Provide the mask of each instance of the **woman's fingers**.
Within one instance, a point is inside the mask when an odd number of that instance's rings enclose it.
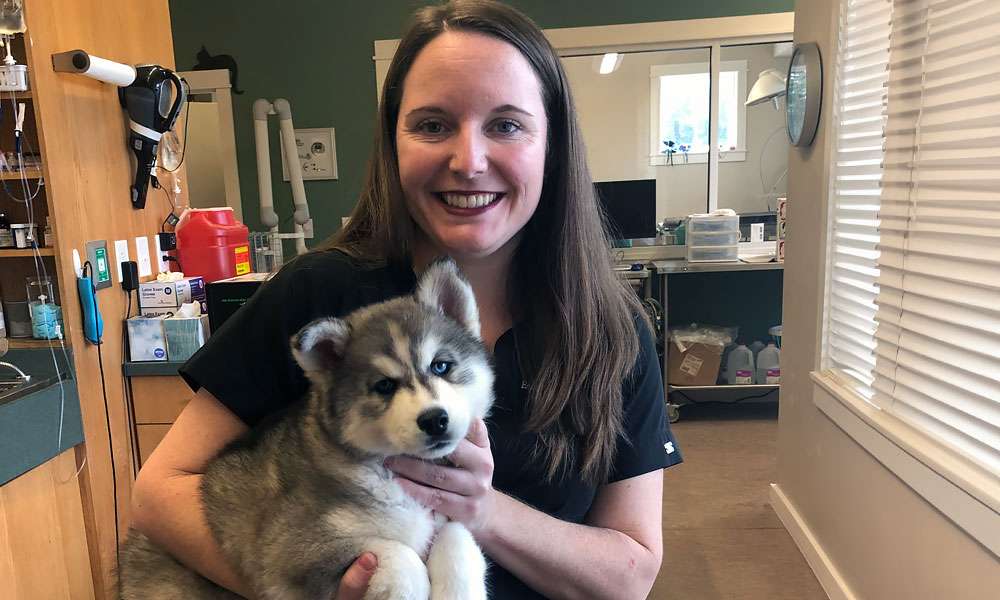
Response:
[[[384,464],[395,473],[418,483],[463,495],[470,495],[479,490],[476,476],[465,467],[456,467],[436,464],[431,462],[404,456],[388,458]]]
[[[340,600],[362,600],[368,587],[369,581],[376,571],[378,564],[377,557],[370,552],[365,552],[348,568],[341,580],[335,599]]]

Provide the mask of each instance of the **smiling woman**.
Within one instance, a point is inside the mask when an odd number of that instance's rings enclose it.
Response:
[[[447,254],[457,258],[487,257],[502,251],[509,262],[517,243],[512,241],[535,212],[541,192],[545,159],[547,125],[538,80],[527,61],[514,47],[498,39],[474,33],[447,32],[434,39],[419,54],[405,80],[396,135],[400,180],[409,213],[418,225],[415,252],[429,256]]]
[[[287,263],[179,372],[199,392],[140,472],[135,512],[139,530],[225,585],[239,589],[246,579],[227,571],[208,531],[191,508],[204,465],[220,446],[296,401],[305,390],[305,376],[291,358],[287,340],[306,323],[412,293],[417,279],[439,255],[451,255],[469,282],[478,309],[482,342],[492,355],[495,400],[490,417],[473,422],[444,465],[399,455],[388,462],[387,485],[466,528],[491,561],[489,588],[495,598],[583,597],[587,598],[646,598],[661,563],[662,468],[681,461],[666,420],[655,344],[634,292],[615,276],[565,73],[543,33],[525,15],[494,1],[458,1],[419,10],[388,70],[366,182],[348,225],[321,248]],[[445,424],[447,399],[439,394],[428,399],[421,430],[430,433]],[[437,356],[425,366],[449,374],[451,361],[461,374],[460,356]],[[411,392],[380,381],[386,373],[369,382],[381,394]],[[365,421],[342,425],[364,429]]]

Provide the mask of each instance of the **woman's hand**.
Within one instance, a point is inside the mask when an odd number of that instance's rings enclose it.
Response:
[[[482,419],[475,419],[468,434],[447,458],[451,465],[439,465],[431,462],[410,457],[398,456],[387,459],[385,465],[401,477],[397,480],[407,493],[427,507],[463,524],[477,537],[488,529],[493,506],[494,492],[492,485],[494,465],[487,429]]]
[[[340,600],[362,600],[367,590],[370,579],[374,574],[378,565],[377,557],[370,552],[365,552],[348,568],[341,580],[335,599]]]

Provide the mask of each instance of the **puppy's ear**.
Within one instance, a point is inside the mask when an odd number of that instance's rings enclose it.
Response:
[[[480,337],[480,325],[478,311],[474,294],[470,285],[460,273],[455,261],[444,257],[432,263],[421,276],[417,286],[416,296],[418,301],[439,311],[458,322],[478,338]]]
[[[343,353],[350,335],[350,327],[344,320],[332,318],[326,318],[313,321],[301,329],[292,339],[291,343],[292,353],[296,361],[307,374],[329,370],[343,357]]]

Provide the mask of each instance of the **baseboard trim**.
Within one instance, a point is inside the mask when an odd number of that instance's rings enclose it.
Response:
[[[772,507],[801,552],[830,600],[858,600],[829,557],[819,543],[798,511],[785,495],[777,483],[771,483],[769,493]]]

